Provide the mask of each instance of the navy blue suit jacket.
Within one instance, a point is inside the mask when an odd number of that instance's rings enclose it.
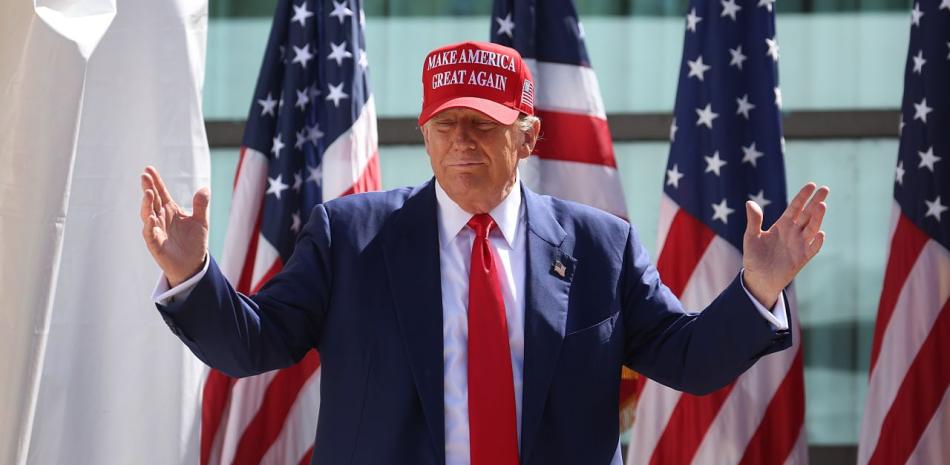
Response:
[[[348,196],[315,207],[286,266],[253,298],[234,292],[212,259],[208,272],[184,301],[159,308],[174,333],[204,362],[232,376],[247,376],[292,365],[314,347],[321,355],[321,403],[313,464],[444,464],[444,445],[442,306],[437,208],[432,180],[424,186]],[[754,307],[737,279],[701,314],[686,313],[658,275],[630,224],[604,212],[522,189],[527,225],[527,251],[521,464],[610,464],[618,445],[619,424],[618,407],[622,364],[675,389],[706,394],[730,382],[763,355],[792,345],[789,331],[774,331]],[[563,276],[552,269],[557,261],[567,266]]]

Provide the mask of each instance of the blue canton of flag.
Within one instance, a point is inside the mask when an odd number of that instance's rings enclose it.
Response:
[[[904,73],[905,85],[901,112],[899,153],[895,176],[894,196],[903,214],[929,236],[950,250],[950,187],[950,168],[946,159],[950,154],[950,0],[925,0],[915,3],[911,15],[911,30],[908,56]]]
[[[536,59],[540,61],[590,67],[590,62],[585,45],[583,27],[579,20],[573,1],[549,0],[540,5],[535,5],[533,1],[519,0],[496,0],[493,5],[493,20],[490,32],[491,41],[516,49],[525,59]]]
[[[359,0],[281,0],[278,4],[260,75],[258,79],[243,141],[244,146],[264,154],[268,160],[267,188],[260,222],[262,234],[278,251],[284,263],[292,252],[296,236],[308,219],[310,210],[317,204],[341,194],[329,196],[324,188],[324,157],[332,143],[351,130],[370,99],[364,32],[364,14]],[[375,134],[375,121],[371,127]]]
[[[664,189],[666,194],[684,209],[740,250],[746,222],[744,204],[748,199],[757,202],[764,212],[764,229],[770,227],[786,208],[786,187],[783,156],[784,150],[780,114],[782,101],[778,81],[779,48],[776,41],[773,3],[769,0],[747,1],[717,1],[691,0],[673,121],[670,131],[671,146]]]

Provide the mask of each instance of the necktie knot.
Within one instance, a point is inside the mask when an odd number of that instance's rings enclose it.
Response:
[[[475,231],[477,237],[483,238],[487,238],[490,231],[495,224],[493,218],[488,214],[475,214],[468,222],[467,225]]]

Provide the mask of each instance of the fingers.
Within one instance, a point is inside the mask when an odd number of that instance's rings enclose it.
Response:
[[[759,205],[752,201],[747,201],[745,205],[746,206],[747,220],[747,226],[745,234],[748,235],[754,235],[760,233],[763,221],[763,213]]]
[[[175,203],[168,191],[164,182],[156,169],[151,166],[146,166],[146,172],[150,177],[159,196],[161,204]]]
[[[812,203],[806,210],[804,217],[803,236],[806,241],[811,241],[819,231],[827,208],[826,204],[822,201],[817,203]]]
[[[210,201],[210,189],[207,187],[201,187],[195,194],[193,198],[193,216],[198,220],[208,225],[208,212]]]
[[[783,216],[789,215],[786,217],[794,224],[798,224],[798,219],[805,207],[807,201],[815,191],[817,187],[812,181],[803,186],[801,189],[791,201]]]
[[[140,208],[140,218],[144,224],[146,223],[152,213],[152,200],[151,196],[154,195],[150,190],[145,190],[143,186],[144,195],[143,193],[142,202]]]
[[[818,231],[816,236],[814,240],[809,244],[806,252],[808,261],[812,258],[818,253],[822,246],[825,238],[825,231]]]
[[[826,204],[824,203],[830,191],[827,186],[822,186],[816,190],[815,193],[807,203],[803,210],[796,219],[795,224],[804,231],[821,211],[818,217],[818,222],[823,217]],[[820,224],[812,228],[811,234],[813,235],[819,228]]]

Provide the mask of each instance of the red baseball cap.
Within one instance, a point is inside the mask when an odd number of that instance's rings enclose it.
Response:
[[[533,116],[534,85],[530,70],[516,50],[498,44],[478,42],[465,42],[437,48],[428,54],[423,65],[422,79],[423,87],[423,101],[418,123],[420,127],[433,116],[444,109],[461,107],[470,108],[483,113],[502,124],[512,124],[522,112]]]

